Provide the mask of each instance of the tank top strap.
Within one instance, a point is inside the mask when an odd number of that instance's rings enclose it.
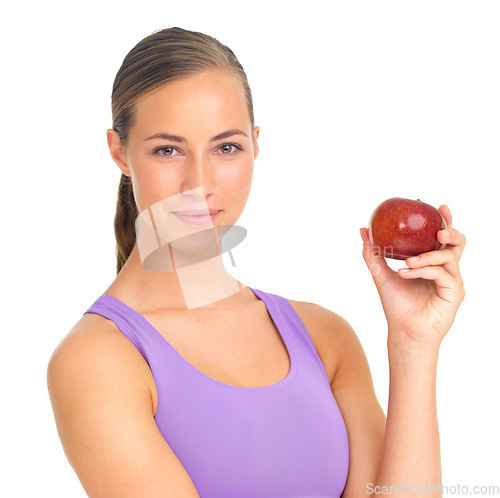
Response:
[[[109,295],[103,294],[98,298],[84,314],[91,313],[98,314],[114,322],[119,329],[134,345],[139,351],[143,357],[147,360],[147,355],[143,348],[144,338],[144,324],[140,322],[141,315],[121,301]]]
[[[328,375],[318,354],[314,343],[309,333],[302,320],[286,297],[252,288],[251,289],[260,299],[264,301],[275,323],[282,335],[286,335],[287,345],[290,345],[291,353],[298,358],[299,363],[305,364],[305,360],[309,361],[313,360],[328,380]]]

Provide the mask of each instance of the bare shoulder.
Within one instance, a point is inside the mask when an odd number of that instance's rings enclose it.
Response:
[[[140,374],[141,377],[147,378],[148,368],[145,360],[136,348],[120,331],[113,321],[94,313],[87,313],[80,319],[58,345],[53,352],[49,362],[47,373],[50,387],[52,382],[64,381],[67,375],[74,375],[81,371],[87,375],[102,368],[111,373],[115,370],[125,369],[133,375]]]
[[[289,299],[288,300],[301,319],[309,333],[314,343],[319,356],[323,363],[328,374],[331,383],[341,367],[345,363],[345,359],[354,348],[359,349],[361,346],[358,337],[354,330],[347,320],[337,313],[322,306],[311,302],[297,301]]]
[[[144,392],[144,399],[151,399],[151,409],[154,414],[153,398],[149,379],[152,375],[147,363],[137,349],[119,329],[113,321],[94,313],[84,315],[73,327],[57,346],[52,354],[47,367],[47,384],[57,423],[59,414],[65,411],[67,400],[72,398],[74,403],[76,396],[84,397],[91,385],[94,397],[103,396],[108,385],[120,385],[125,382],[138,388]]]

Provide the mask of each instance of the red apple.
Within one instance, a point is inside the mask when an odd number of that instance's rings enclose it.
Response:
[[[371,243],[379,249],[384,257],[401,260],[427,252],[440,249],[441,245],[437,238],[437,232],[446,228],[446,222],[438,209],[421,201],[395,197],[382,202],[372,213],[369,224],[369,236]]]

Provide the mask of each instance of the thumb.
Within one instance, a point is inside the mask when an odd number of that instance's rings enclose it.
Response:
[[[395,273],[390,268],[382,255],[381,249],[372,245],[369,239],[369,233],[367,228],[360,228],[360,232],[363,242],[363,257],[378,290],[380,290],[384,283],[389,278],[391,273]]]

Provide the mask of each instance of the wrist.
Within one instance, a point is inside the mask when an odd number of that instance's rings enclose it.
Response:
[[[438,340],[433,341],[412,339],[402,332],[389,329],[387,342],[389,361],[402,361],[406,362],[416,360],[414,361],[427,363],[437,362],[440,344]]]
[[[399,385],[404,384],[404,389],[409,390],[416,389],[420,386],[425,386],[425,390],[431,392],[435,387],[437,372],[438,354],[439,348],[423,348],[414,344],[393,343],[388,349],[390,388],[394,389],[394,385]]]

